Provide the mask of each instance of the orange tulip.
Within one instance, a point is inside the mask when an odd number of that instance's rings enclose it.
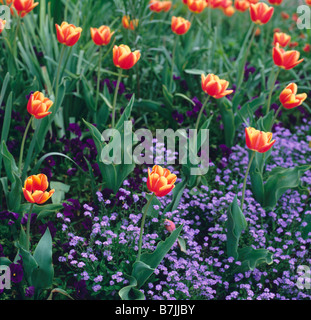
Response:
[[[137,50],[131,53],[131,49],[126,45],[121,44],[120,46],[114,46],[113,51],[113,61],[116,67],[118,67],[122,69],[129,69],[133,67],[137,62],[140,58],[140,52]]]
[[[297,85],[294,83],[290,83],[281,93],[279,99],[284,108],[289,109],[291,109],[299,106],[305,101],[307,97],[307,93],[297,94]]]
[[[274,8],[273,7],[269,7],[267,4],[259,2],[259,3],[250,5],[250,13],[251,19],[254,23],[262,25],[262,24],[266,24],[271,18],[273,14],[274,10]]]
[[[286,47],[289,43],[291,39],[291,36],[285,33],[280,32],[275,32],[274,34],[273,43],[274,47],[278,42],[281,47]]]
[[[305,0],[306,4],[311,6],[311,0]]]
[[[229,82],[225,80],[219,79],[219,77],[213,74],[209,74],[205,77],[203,73],[201,76],[201,82],[202,90],[209,95],[217,99],[221,98],[233,92],[233,90],[227,90],[227,88],[229,84]]]
[[[241,12],[244,12],[249,9],[250,5],[250,3],[246,0],[235,0],[234,5],[236,9],[237,10]]]
[[[150,0],[149,5],[150,10],[158,13],[162,11],[166,12],[170,10],[172,5],[172,2],[170,1],[166,1]]]
[[[154,193],[157,197],[162,197],[170,193],[175,186],[174,184],[177,178],[176,175],[171,173],[170,170],[163,168],[158,165],[153,166],[151,173],[149,167],[148,169],[148,173],[147,186],[149,190],[150,191]]]
[[[295,50],[286,51],[283,49],[279,47],[279,43],[277,43],[275,47],[273,49],[273,58],[275,65],[276,65],[286,70],[292,69],[293,68],[304,60],[305,59],[302,59],[298,60],[300,56],[299,52]]]
[[[42,92],[36,91],[35,93],[31,94],[31,95],[28,101],[27,107],[27,111],[37,119],[40,119],[45,117],[52,113],[48,111],[50,109],[53,104],[53,102],[44,96]]]
[[[42,204],[44,203],[54,194],[55,190],[53,189],[48,192],[46,190],[48,187],[48,180],[46,175],[42,174],[37,174],[39,175],[33,175],[29,177],[25,180],[24,187],[25,188],[22,188],[24,196],[27,201],[31,203]]]
[[[1,19],[0,20],[0,34],[1,34],[5,27],[6,21]]]
[[[104,45],[108,45],[110,42],[111,38],[114,33],[115,32],[111,32],[109,27],[104,25],[99,28],[90,28],[91,35],[92,39],[95,44],[100,46]]]
[[[137,19],[133,19],[132,21],[128,15],[127,16],[123,16],[122,20],[122,24],[125,29],[128,29],[133,30],[138,27],[139,20]]]
[[[284,1],[282,0],[268,0],[270,4],[275,5],[279,5]]]
[[[177,17],[173,16],[172,18],[171,27],[172,31],[178,35],[182,35],[186,33],[189,29],[191,25],[191,23],[187,20],[181,17]]]
[[[247,0],[250,4],[254,4],[258,3],[259,0]]]
[[[57,23],[55,26],[56,26],[57,38],[59,42],[67,46],[72,46],[76,44],[80,37],[81,36],[82,28],[78,27],[76,27],[72,24],[68,24],[67,22],[62,22],[61,26],[60,27]]]
[[[16,10],[19,16],[23,17],[31,11],[38,5],[39,5],[39,2],[34,2],[34,0],[13,0],[13,6]]]
[[[188,9],[192,12],[196,13],[200,13],[205,9],[207,5],[205,1],[206,0],[188,0],[187,3]]]
[[[272,133],[270,132],[263,132],[255,129],[251,127],[247,127],[249,128],[245,128],[246,146],[251,150],[261,153],[267,152],[273,145],[275,142],[275,140],[272,140]]]

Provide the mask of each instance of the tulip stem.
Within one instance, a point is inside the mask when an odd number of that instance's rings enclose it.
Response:
[[[58,65],[56,80],[55,87],[55,102],[57,102],[58,93],[59,85],[60,76],[61,66],[64,55],[65,50],[65,46],[63,45],[61,50],[60,57]]]
[[[198,116],[196,124],[195,129],[198,130],[201,118],[206,105],[209,100],[210,96],[207,96],[206,100],[205,100],[204,104],[203,104]]]
[[[241,207],[242,212],[243,210],[244,201],[245,197],[246,185],[247,179],[250,169],[252,163],[256,153],[256,151],[253,151],[251,156],[249,162],[245,175],[243,185],[242,194]]]
[[[19,160],[19,170],[20,174],[22,170],[22,162],[24,149],[26,137],[30,127],[31,123],[33,119],[33,116],[31,116],[25,129],[24,134],[22,140],[20,151]]]
[[[143,214],[141,223],[140,234],[138,246],[138,253],[136,261],[140,261],[142,246],[142,241],[143,231],[145,223],[146,216],[151,203],[154,197],[154,192],[149,199],[147,203]]]
[[[26,230],[26,251],[29,251],[30,249],[30,231],[31,217],[34,204],[33,202],[30,207],[29,213],[28,214]]]
[[[275,84],[276,82],[281,69],[279,67],[275,75],[275,78],[271,87],[270,90],[267,102],[266,110],[266,114],[268,114],[270,110],[271,100],[273,92],[274,87],[275,89]]]
[[[117,97],[118,93],[121,80],[122,74],[122,70],[120,67],[119,72],[117,82],[115,90],[113,102],[112,117],[112,123],[111,127],[114,128],[115,126],[115,112]]]
[[[272,121],[270,131],[269,129],[270,133],[272,130],[273,124],[274,126],[275,121],[279,114],[282,108],[282,106],[279,106],[279,107],[275,113],[274,117]]]
[[[170,93],[172,91],[173,79],[174,69],[174,65],[176,49],[178,38],[179,37],[175,36],[173,48],[172,54],[171,67],[171,75],[170,80],[169,89]]]
[[[98,64],[97,81],[96,93],[95,108],[95,112],[97,111],[98,105],[99,91],[100,83],[101,67],[102,51],[102,46],[100,46],[99,51],[99,59]]]

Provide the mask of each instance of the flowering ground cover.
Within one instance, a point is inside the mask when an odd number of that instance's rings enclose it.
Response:
[[[0,174],[0,300],[307,300],[311,299],[310,253],[311,233],[311,154],[310,79],[309,75],[311,42],[310,1],[271,0],[267,1],[249,0],[128,0],[102,1],[0,0],[2,12],[0,16]]]

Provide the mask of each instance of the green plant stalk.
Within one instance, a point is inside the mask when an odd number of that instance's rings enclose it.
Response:
[[[173,77],[174,67],[175,56],[177,43],[178,41],[178,37],[176,36],[175,35],[173,49],[172,53],[171,68],[171,74],[169,87],[169,91],[172,92]]]
[[[29,251],[30,249],[30,230],[31,216],[34,204],[35,203],[32,203],[28,214],[26,230],[26,250]]]
[[[271,105],[271,101],[273,92],[274,87],[275,89],[275,84],[277,80],[279,74],[281,70],[278,66],[278,71],[276,73],[275,78],[271,87],[270,90],[267,102],[266,110],[266,114],[268,114],[270,110]]]
[[[19,169],[20,174],[22,170],[22,164],[24,149],[26,137],[30,127],[31,123],[33,119],[33,116],[31,116],[26,127],[22,140],[20,151],[19,160],[19,165],[18,167]]]
[[[98,64],[97,81],[96,95],[95,106],[95,111],[97,111],[98,106],[99,90],[100,84],[101,68],[102,51],[102,46],[100,46],[99,51],[99,59]]]
[[[115,90],[113,102],[112,115],[112,126],[110,127],[114,128],[115,126],[115,112],[117,97],[118,93],[121,80],[122,74],[122,70],[120,67],[119,72],[117,82]]]
[[[63,45],[61,50],[59,62],[58,66],[56,79],[55,86],[55,101],[57,101],[58,95],[59,84],[60,76],[61,66],[64,55],[65,50],[65,46]]]
[[[201,118],[206,105],[209,100],[210,96],[207,96],[206,100],[205,100],[204,104],[203,104],[198,116],[196,124],[195,129],[198,130]]]
[[[239,90],[242,84],[244,77],[245,67],[248,55],[249,55],[250,49],[254,39],[256,32],[256,26],[253,22],[252,25],[252,29],[253,27],[251,39],[249,41],[248,46],[242,61],[243,65],[243,69],[242,75],[240,79],[237,80],[239,80],[237,85],[236,92]]]
[[[282,108],[282,106],[279,106],[279,107],[275,113],[274,117],[272,121],[271,126],[269,131],[271,131],[276,119],[277,119],[277,117],[279,114]]]
[[[249,162],[245,175],[243,184],[242,195],[241,205],[241,209],[243,212],[243,208],[245,196],[246,185],[247,179],[250,169],[252,163],[256,153],[256,151],[253,151],[250,159]]]
[[[16,28],[14,38],[14,43],[13,50],[15,58],[17,58],[17,41],[18,33],[20,26],[21,18],[18,14]]]
[[[154,192],[146,205],[146,207],[142,217],[140,232],[140,234],[138,246],[138,251],[137,260],[135,261],[140,261],[141,255],[142,245],[142,241],[143,231],[145,223],[146,216],[151,203],[154,197]]]

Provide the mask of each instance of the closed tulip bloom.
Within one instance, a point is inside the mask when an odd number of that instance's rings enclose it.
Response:
[[[82,28],[78,27],[76,27],[72,24],[68,24],[67,22],[62,22],[61,26],[60,27],[57,23],[55,26],[56,26],[57,38],[59,42],[67,46],[72,46],[76,44],[80,37],[81,36]]]
[[[282,0],[268,0],[270,4],[275,5],[279,5],[284,1]]]
[[[171,233],[176,229],[176,227],[173,221],[167,219],[166,218],[164,222],[165,228],[166,230]]]
[[[272,140],[272,133],[270,132],[265,132],[257,130],[251,127],[247,127],[249,128],[245,128],[245,130],[246,144],[249,149],[260,153],[264,153],[268,151],[273,145],[275,142],[275,140]]]
[[[281,47],[285,47],[289,44],[291,40],[291,36],[285,33],[279,32],[275,32],[274,35],[273,39],[273,43],[274,47],[278,42]]]
[[[309,44],[305,44],[304,48],[303,49],[304,52],[309,53],[311,50],[311,45]]]
[[[0,34],[1,34],[5,27],[6,21],[1,19],[0,20]]]
[[[27,178],[24,184],[24,188],[22,188],[24,196],[27,201],[31,203],[41,204],[45,203],[54,193],[56,191],[53,189],[48,192],[46,191],[48,187],[49,183],[48,182],[47,176],[43,174],[39,174],[37,175],[33,175]]]
[[[178,35],[182,35],[186,33],[189,29],[191,25],[191,23],[187,20],[181,17],[177,17],[173,16],[172,18],[171,27],[172,31]]]
[[[277,43],[275,47],[273,49],[273,58],[275,65],[276,65],[286,70],[292,69],[293,68],[303,61],[304,59],[299,60],[300,54],[298,51],[294,50],[285,51],[285,50],[279,47],[279,43]]]
[[[21,17],[23,17],[31,11],[38,5],[39,5],[39,2],[34,2],[34,0],[13,0],[13,6]]]
[[[127,16],[123,16],[122,20],[122,24],[125,29],[133,30],[138,27],[139,20],[137,19],[133,19],[132,21],[128,15]]]
[[[192,12],[196,13],[200,13],[205,9],[207,5],[205,0],[188,0],[187,3],[188,9]]]
[[[259,3],[250,5],[250,13],[251,19],[254,23],[262,25],[262,24],[266,24],[271,18],[273,14],[274,10],[274,8],[273,7],[269,7],[267,4],[260,2]]]
[[[131,53],[131,49],[126,45],[121,44],[120,46],[114,46],[113,51],[113,61],[116,67],[118,67],[122,69],[129,69],[133,67],[137,62],[140,58],[140,52],[137,50]]]
[[[47,116],[52,113],[49,110],[53,104],[53,102],[44,96],[42,92],[36,91],[35,93],[31,94],[31,95],[28,101],[27,107],[27,111],[37,119],[39,119],[43,118]]]
[[[171,173],[170,170],[163,168],[158,165],[154,165],[151,172],[149,168],[148,169],[148,173],[147,186],[149,190],[150,191],[154,193],[157,197],[161,197],[165,196],[173,190],[175,186],[174,184],[177,178],[176,175]]]
[[[104,25],[99,28],[90,28],[91,35],[92,39],[95,44],[100,46],[104,45],[108,45],[110,42],[111,38],[114,33],[115,32],[111,32],[109,27]]]
[[[250,3],[246,0],[235,0],[234,5],[236,10],[241,11],[239,12],[244,12],[249,9],[250,5]]]
[[[229,84],[229,82],[225,80],[219,79],[219,77],[213,74],[209,74],[205,77],[203,73],[201,76],[201,82],[202,90],[209,95],[217,99],[221,98],[233,92],[233,90],[227,90],[227,88]]]
[[[290,83],[281,93],[279,99],[284,108],[289,109],[291,109],[299,106],[305,101],[307,97],[307,93],[297,94],[297,89],[298,91],[297,85],[294,83]]]
[[[233,15],[235,12],[235,8],[232,6],[228,6],[230,7],[224,8],[222,9],[225,15],[229,17],[233,16]]]

